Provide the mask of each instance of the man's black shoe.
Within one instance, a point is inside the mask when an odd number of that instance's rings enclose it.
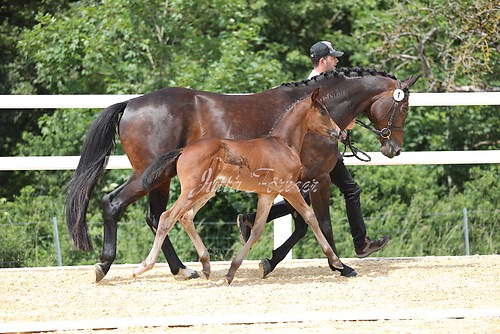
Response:
[[[365,245],[363,249],[356,249],[356,256],[359,258],[364,258],[370,255],[375,252],[380,250],[385,247],[388,243],[390,239],[390,237],[386,235],[379,239],[375,240],[370,240],[370,238],[366,237],[365,238]]]

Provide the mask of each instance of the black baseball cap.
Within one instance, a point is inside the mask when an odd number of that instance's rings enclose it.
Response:
[[[310,49],[310,57],[313,58],[320,58],[329,55],[331,55],[335,57],[339,57],[343,55],[344,53],[345,52],[338,51],[333,48],[331,43],[327,41],[322,41],[315,43]]]

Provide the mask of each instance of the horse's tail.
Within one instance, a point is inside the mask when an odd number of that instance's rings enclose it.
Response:
[[[169,179],[173,177],[177,174],[177,169],[176,167],[177,161],[183,150],[183,148],[170,151],[160,156],[151,164],[148,167],[145,171],[142,176],[142,185],[145,190],[149,191],[151,190],[160,184],[164,183],[164,180]]]
[[[74,245],[79,249],[86,251],[92,250],[92,246],[88,232],[86,217],[86,213],[90,198],[91,193],[98,179],[102,174],[107,164],[109,156],[114,148],[118,125],[122,114],[128,102],[122,102],[113,105],[105,109],[92,123],[87,133],[82,149],[79,163],[68,185],[68,192],[66,200],[66,220],[70,235]]]

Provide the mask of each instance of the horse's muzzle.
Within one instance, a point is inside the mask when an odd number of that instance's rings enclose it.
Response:
[[[389,158],[392,158],[396,156],[399,156],[401,152],[401,147],[393,142],[389,140],[386,140],[380,150],[382,154]]]

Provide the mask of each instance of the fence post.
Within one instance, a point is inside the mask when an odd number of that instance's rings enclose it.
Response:
[[[470,255],[469,239],[468,224],[468,213],[467,208],[463,208],[464,229],[465,248],[465,251],[466,255]]]
[[[291,236],[292,232],[292,222],[291,215],[288,215],[281,217],[274,220],[274,250],[280,246]],[[292,250],[290,250],[288,254],[285,256],[284,260],[292,260]],[[281,195],[278,195],[273,203],[281,202],[283,199]]]
[[[56,217],[53,217],[53,227],[55,244],[57,257],[58,266],[62,267],[62,262],[60,246],[58,230],[57,221]]]

